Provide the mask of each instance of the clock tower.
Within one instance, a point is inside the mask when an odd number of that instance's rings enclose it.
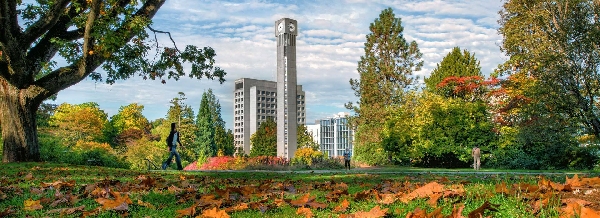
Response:
[[[297,91],[296,58],[296,51],[297,21],[289,18],[283,18],[275,22],[275,35],[277,39],[277,130],[277,155],[291,161],[297,149],[297,127],[298,123],[297,116]]]

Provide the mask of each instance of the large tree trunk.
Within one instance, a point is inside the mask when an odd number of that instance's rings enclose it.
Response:
[[[36,125],[36,113],[38,105],[26,94],[27,90],[19,89],[11,85],[5,80],[0,80],[0,115],[2,131],[3,147],[3,162],[39,161],[40,157]]]

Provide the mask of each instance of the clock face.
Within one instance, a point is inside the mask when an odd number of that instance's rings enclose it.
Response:
[[[295,26],[292,22],[291,24],[290,22],[289,27],[290,32],[292,32],[292,34],[295,30]]]
[[[279,34],[283,33],[284,27],[284,22],[280,22],[277,29]]]

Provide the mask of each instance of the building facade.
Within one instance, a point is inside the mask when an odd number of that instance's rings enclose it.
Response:
[[[235,81],[234,96],[234,109],[233,124],[234,144],[236,148],[236,153],[250,154],[251,145],[250,140],[251,135],[257,131],[261,123],[271,118],[277,122],[277,83],[273,81],[251,79],[249,78],[240,78]],[[305,95],[301,85],[296,85],[296,92],[297,94],[295,104],[297,105],[296,114],[298,124],[303,124],[306,122]]]
[[[344,151],[347,147],[350,150],[351,154],[354,154],[353,149],[354,131],[348,124],[348,119],[349,113],[344,112],[340,112],[334,116],[324,119],[318,120],[320,136],[320,149],[326,156],[333,157],[343,156]]]

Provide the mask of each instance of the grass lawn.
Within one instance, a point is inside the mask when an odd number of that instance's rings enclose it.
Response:
[[[0,164],[0,217],[229,217],[407,217],[407,213],[414,217],[479,217],[479,215],[495,217],[548,217],[600,215],[600,180],[594,172],[574,179],[572,174],[513,174],[509,172],[493,174],[460,173],[452,174],[430,169],[387,168],[362,170],[307,173],[291,172],[218,172],[136,171],[98,167],[78,166],[44,163]]]

